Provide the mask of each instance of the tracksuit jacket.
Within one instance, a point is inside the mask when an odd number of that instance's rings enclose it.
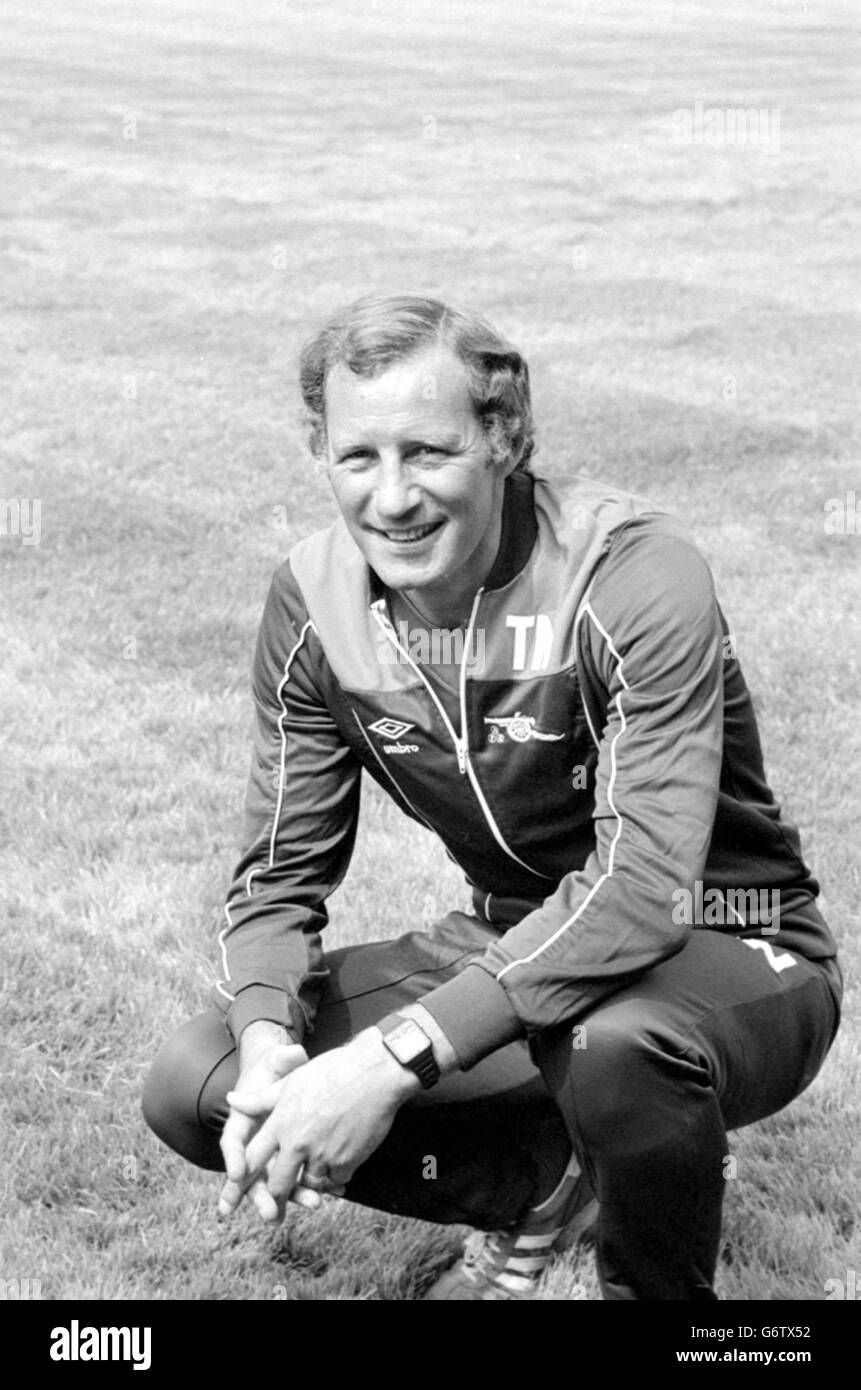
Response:
[[[680,522],[640,498],[578,476],[564,491],[528,474],[516,473],[507,480],[500,553],[472,605],[457,689],[449,688],[405,647],[385,592],[340,520],[299,543],[272,577],[252,668],[257,732],[247,795],[244,847],[228,897],[221,940],[224,976],[212,993],[235,1037],[254,1019],[274,1019],[300,1040],[310,1027],[326,972],[320,933],[327,923],[326,899],[345,876],[354,842],[363,768],[412,817],[435,832],[465,875],[488,943],[457,975],[422,998],[467,1067],[514,1038],[580,1020],[603,999],[682,948],[691,929],[712,929],[760,939],[778,969],[782,950],[821,960],[835,955],[834,942],[815,902],[819,887],[802,859],[798,831],[782,815],[766,782],[752,702],[706,564]],[[773,921],[738,906],[755,898],[780,903]]]

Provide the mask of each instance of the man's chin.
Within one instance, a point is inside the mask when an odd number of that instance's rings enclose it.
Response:
[[[443,568],[436,558],[426,553],[413,557],[408,554],[394,555],[387,553],[382,546],[375,546],[365,551],[365,558],[386,587],[395,590],[419,588],[439,582],[443,577]]]
[[[399,591],[422,588],[433,582],[433,574],[428,566],[411,565],[403,563],[399,564],[382,563],[378,564],[371,562],[372,566],[383,584],[388,590]]]

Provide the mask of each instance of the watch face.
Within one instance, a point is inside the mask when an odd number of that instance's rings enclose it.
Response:
[[[402,1064],[408,1065],[430,1048],[431,1044],[427,1036],[413,1020],[407,1019],[386,1035],[386,1042],[391,1050]]]

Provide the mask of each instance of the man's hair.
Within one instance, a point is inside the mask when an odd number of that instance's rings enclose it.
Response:
[[[518,470],[526,471],[535,447],[528,368],[523,356],[478,315],[454,308],[436,299],[415,295],[385,295],[363,297],[334,314],[303,348],[300,360],[300,388],[306,409],[312,455],[319,458],[326,446],[325,387],[329,371],[341,364],[361,377],[371,378],[426,347],[436,345],[447,346],[465,366],[472,405],[491,446],[491,461],[500,463],[514,456]]]

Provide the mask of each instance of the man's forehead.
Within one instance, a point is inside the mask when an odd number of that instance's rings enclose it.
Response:
[[[327,412],[383,411],[388,412],[399,407],[412,410],[419,409],[428,416],[461,412],[473,413],[467,373],[463,363],[446,347],[434,347],[394,361],[372,376],[363,376],[353,372],[343,363],[336,364],[328,373],[326,385]]]

